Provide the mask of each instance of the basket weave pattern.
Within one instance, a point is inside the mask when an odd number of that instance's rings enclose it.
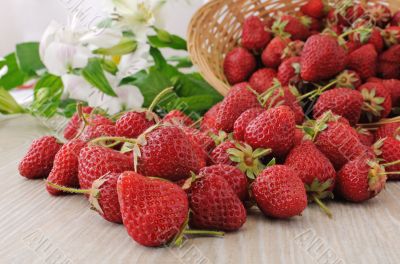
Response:
[[[262,18],[273,16],[279,12],[286,12],[295,13],[299,11],[299,7],[304,4],[308,0],[294,0],[290,1],[286,0],[212,0],[200,9],[195,14],[189,26],[188,35],[188,44],[189,52],[194,63],[199,69],[205,79],[219,92],[223,95],[226,95],[230,88],[223,71],[223,62],[225,55],[240,42],[242,24],[247,16],[256,15]],[[369,3],[380,2],[390,6],[391,10],[400,10],[400,0],[392,0],[376,1],[368,1]]]

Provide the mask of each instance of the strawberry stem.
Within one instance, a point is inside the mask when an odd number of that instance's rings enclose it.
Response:
[[[47,184],[52,187],[58,190],[69,193],[78,194],[90,194],[92,190],[91,189],[87,190],[78,189],[72,188],[67,187],[58,185],[53,183],[49,181],[46,181]]]
[[[154,109],[164,96],[170,93],[174,90],[174,87],[169,87],[160,92],[153,100],[151,104],[148,109],[148,112],[153,112]]]
[[[184,234],[193,235],[214,236],[212,237],[223,237],[225,233],[220,231],[202,230],[192,230],[188,229],[183,232]]]
[[[388,167],[400,164],[400,160],[396,160],[398,161],[395,161],[387,163],[381,164],[382,166],[387,167]]]
[[[95,144],[106,141],[116,141],[120,143],[124,142],[125,143],[130,143],[134,144],[138,142],[134,139],[127,138],[123,137],[98,137],[100,138],[96,138],[88,142],[94,144]]]
[[[312,200],[321,208],[324,213],[328,215],[329,218],[333,218],[333,215],[329,208],[317,197],[314,195],[312,195]]]
[[[338,80],[334,80],[332,81],[326,85],[322,87],[318,87],[318,88],[312,91],[298,97],[297,98],[297,102],[300,102],[306,98],[310,98],[311,99],[322,94],[325,91],[330,88],[334,85],[337,84]]]

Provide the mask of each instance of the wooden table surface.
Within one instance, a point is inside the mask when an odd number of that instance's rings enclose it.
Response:
[[[0,173],[1,177],[0,206],[0,263],[48,263],[52,264],[81,263],[241,263],[341,263],[400,263],[400,205],[398,201],[400,197],[400,183],[390,182],[384,192],[375,199],[363,204],[355,204],[332,202],[329,205],[334,214],[334,220],[328,219],[314,204],[307,208],[303,215],[287,221],[267,219],[256,208],[250,212],[246,224],[239,232],[229,233],[223,238],[197,238],[188,240],[182,248],[145,248],[135,243],[126,233],[123,226],[106,222],[93,211],[89,210],[88,202],[81,196],[51,197],[45,190],[43,180],[29,181],[19,176],[17,169],[18,163],[33,139],[50,132],[41,123],[28,115],[18,118],[0,121]]]

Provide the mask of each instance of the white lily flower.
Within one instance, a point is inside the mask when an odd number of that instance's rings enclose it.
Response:
[[[122,31],[120,30],[115,29],[111,28],[99,28],[95,29],[95,28],[90,31],[81,37],[80,40],[82,43],[89,44],[95,47],[96,48],[110,48],[116,45],[120,42],[123,37]]]
[[[150,50],[150,45],[146,42],[137,42],[137,49],[132,53],[122,56],[118,68],[119,70],[117,74],[118,78],[122,80],[124,78],[134,74],[141,70],[146,69],[151,65],[151,61],[148,59],[151,57],[149,52]]]

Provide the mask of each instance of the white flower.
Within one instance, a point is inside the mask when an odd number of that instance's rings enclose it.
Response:
[[[132,53],[122,56],[118,67],[119,70],[117,74],[119,80],[129,76],[134,74],[141,70],[146,69],[151,65],[150,58],[150,45],[146,42],[137,42],[137,49]]]
[[[80,38],[80,41],[85,44],[89,44],[93,46],[95,47],[93,48],[110,48],[116,45],[120,42],[123,37],[121,30],[119,30],[111,28],[94,28]]]

